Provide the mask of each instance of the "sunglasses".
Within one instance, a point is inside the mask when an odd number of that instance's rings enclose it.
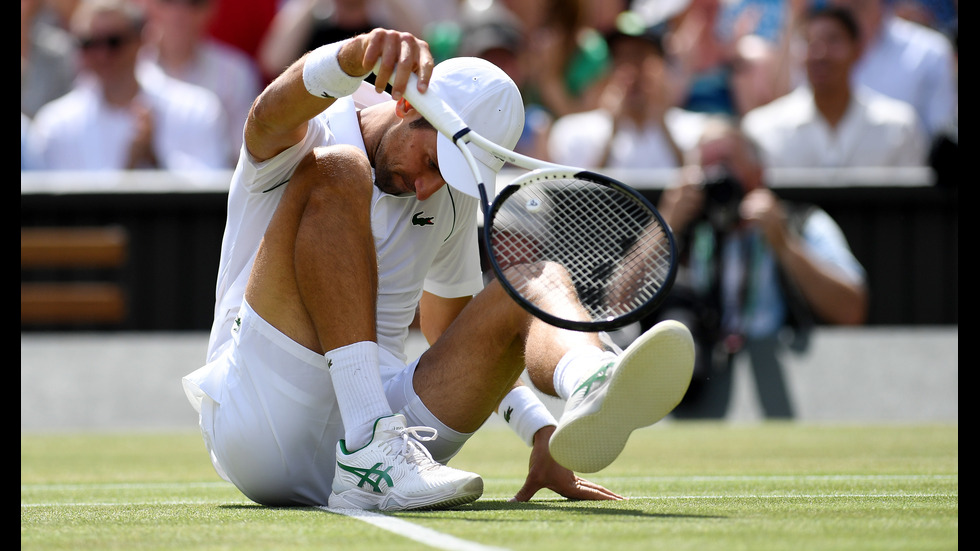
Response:
[[[106,49],[112,51],[118,51],[124,45],[131,41],[134,37],[130,34],[113,34],[100,37],[82,37],[78,39],[79,47],[84,51],[91,51],[97,49]]]

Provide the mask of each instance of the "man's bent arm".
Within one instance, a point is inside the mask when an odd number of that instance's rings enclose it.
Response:
[[[334,102],[336,98],[325,98],[313,96],[306,90],[302,78],[305,56],[293,64],[270,84],[257,98],[251,108],[245,125],[244,138],[247,151],[258,161],[267,160],[302,140],[306,133],[308,121],[327,108]]]
[[[462,310],[470,301],[473,297],[443,298],[424,291],[420,305],[420,327],[424,336],[430,345],[435,342],[456,318]]]
[[[273,81],[255,100],[246,121],[244,134],[245,144],[250,154],[258,161],[267,160],[302,140],[306,132],[308,122],[337,100],[332,97],[323,97],[310,93],[304,81],[304,69],[307,61],[316,51],[306,54],[295,62]],[[372,71],[379,59],[382,63],[376,86],[381,90],[394,70],[393,98],[399,99],[407,84],[409,72],[417,72],[419,79],[419,90],[424,91],[428,84],[434,62],[426,43],[407,33],[382,29],[376,29],[367,34],[360,35],[344,43],[336,57],[341,70],[349,76],[364,77]]]

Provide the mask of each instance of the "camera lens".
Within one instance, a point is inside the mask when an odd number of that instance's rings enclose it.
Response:
[[[743,196],[743,191],[740,183],[727,169],[721,168],[710,173],[703,183],[703,188],[705,195],[704,215],[718,231],[727,231],[736,225],[739,219],[738,212],[738,206]]]

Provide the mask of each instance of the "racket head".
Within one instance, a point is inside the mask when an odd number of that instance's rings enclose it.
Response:
[[[560,328],[591,332],[616,330],[648,315],[661,304],[672,286],[676,275],[676,245],[674,236],[658,211],[644,196],[631,187],[601,174],[567,167],[534,170],[522,175],[499,193],[485,215],[483,237],[490,265],[500,283],[509,294],[535,317]]]

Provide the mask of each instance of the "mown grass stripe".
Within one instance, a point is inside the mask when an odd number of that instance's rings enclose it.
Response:
[[[597,476],[593,479],[604,483],[619,482],[762,482],[768,481],[775,482],[785,481],[796,482],[841,481],[877,481],[958,480],[958,474],[897,474],[893,475],[737,475],[651,476]],[[46,484],[21,484],[21,491],[61,491],[84,490],[129,490],[220,487],[234,489],[230,483],[220,481],[210,482],[131,483],[87,483],[66,484],[62,483]],[[524,479],[505,477],[483,477],[487,483],[523,483]]]
[[[870,494],[852,493],[808,494],[732,494],[653,496],[626,496],[631,500],[690,500],[747,499],[863,499],[920,498],[958,498],[958,492],[948,493],[914,493],[898,492],[896,493],[874,493]],[[205,500],[167,500],[165,501],[128,501],[106,502],[63,502],[21,503],[21,507],[99,507],[122,506],[159,506],[182,505],[213,505],[217,503],[225,504],[225,501]],[[479,501],[506,502],[511,496],[484,496]],[[533,501],[569,501],[559,496],[534,497]],[[331,512],[337,511],[324,507],[316,507]],[[252,503],[243,499],[241,503]]]

